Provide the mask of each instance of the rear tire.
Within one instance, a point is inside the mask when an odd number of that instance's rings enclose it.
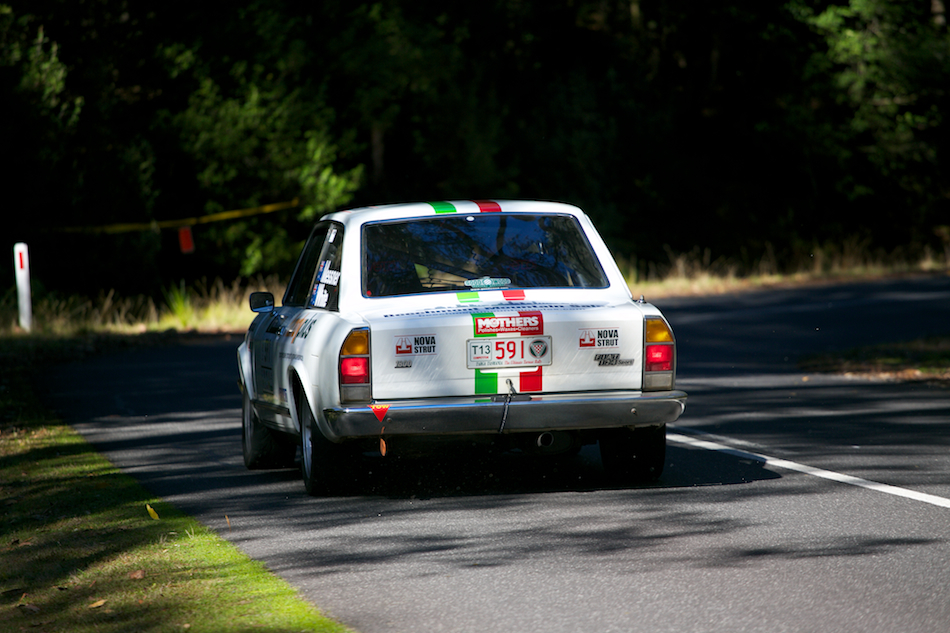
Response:
[[[608,429],[601,432],[599,440],[602,463],[609,478],[620,484],[645,483],[657,480],[662,473],[665,465],[666,441],[666,424],[656,427],[645,427],[633,429]]]
[[[342,490],[342,474],[346,466],[346,454],[344,448],[327,440],[314,420],[310,405],[303,399],[299,404],[299,417],[301,428],[301,447],[302,453],[301,466],[302,476],[307,493],[312,496],[334,495]]]
[[[266,469],[287,468],[293,466],[296,453],[296,444],[277,432],[265,426],[260,420],[253,409],[247,392],[245,389],[242,406],[242,447],[245,466],[249,469]]]

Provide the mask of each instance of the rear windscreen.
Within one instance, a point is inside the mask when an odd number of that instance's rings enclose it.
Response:
[[[369,224],[363,226],[362,290],[365,296],[379,297],[429,292],[485,290],[515,288],[603,288],[607,286],[606,276],[576,218],[569,215],[490,214],[459,215]]]

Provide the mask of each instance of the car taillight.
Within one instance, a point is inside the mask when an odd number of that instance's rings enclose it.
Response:
[[[340,364],[341,384],[360,384],[369,382],[368,358],[342,358]]]
[[[667,322],[661,317],[646,317],[644,327],[644,354],[642,391],[649,391],[670,390],[674,387],[675,349],[675,341],[671,330]]]
[[[672,371],[673,349],[671,345],[664,344],[658,345],[647,345],[645,355],[646,361],[645,371],[649,372],[660,371]]]
[[[371,385],[369,329],[361,328],[350,332],[342,345],[339,360],[339,369],[341,402],[370,402],[372,392]]]

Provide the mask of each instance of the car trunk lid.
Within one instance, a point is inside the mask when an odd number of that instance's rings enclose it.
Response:
[[[373,397],[377,400],[415,398],[490,395],[514,391],[521,393],[595,391],[640,388],[642,379],[643,313],[635,303],[577,303],[508,301],[394,312],[378,312],[367,316],[371,332]]]

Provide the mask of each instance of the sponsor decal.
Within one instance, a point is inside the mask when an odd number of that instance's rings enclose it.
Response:
[[[394,335],[395,351],[396,356],[434,355],[438,353],[436,335],[432,334],[426,334],[422,335]]]
[[[502,290],[503,297],[506,301],[510,301],[525,300],[525,294],[524,290]]]
[[[541,358],[547,353],[548,347],[546,341],[538,339],[530,343],[529,351],[532,356],[536,358]]]
[[[583,349],[587,348],[592,349],[619,348],[619,330],[616,328],[605,328],[601,329],[591,328],[578,329],[579,335],[579,348]]]
[[[322,283],[332,286],[337,286],[339,283],[341,272],[331,269],[328,266],[323,272],[319,280]]]
[[[633,359],[621,359],[619,354],[595,354],[594,361],[598,363],[598,366],[604,367],[605,366],[628,366],[633,365],[634,361]]]
[[[327,306],[329,297],[329,294],[324,283],[320,283],[314,291],[313,295],[312,304],[316,307],[323,308]]]
[[[301,318],[297,318],[292,321],[287,325],[282,328],[280,335],[288,338],[295,339],[297,333],[304,323],[304,320]]]
[[[543,315],[539,312],[520,312],[514,315],[498,315],[488,314],[474,315],[475,336],[487,336],[501,334],[517,334],[530,336],[543,334]]]
[[[486,276],[481,278],[475,279],[465,280],[464,285],[474,289],[487,289],[505,287],[511,285],[511,280],[508,278],[491,278]]]
[[[370,405],[370,407],[376,417],[381,424],[384,418],[390,407],[390,405]]]
[[[305,320],[301,318],[298,318],[293,321],[285,333],[285,335],[292,338],[292,342],[296,342],[298,338],[303,339],[307,338],[316,320],[316,319]]]

